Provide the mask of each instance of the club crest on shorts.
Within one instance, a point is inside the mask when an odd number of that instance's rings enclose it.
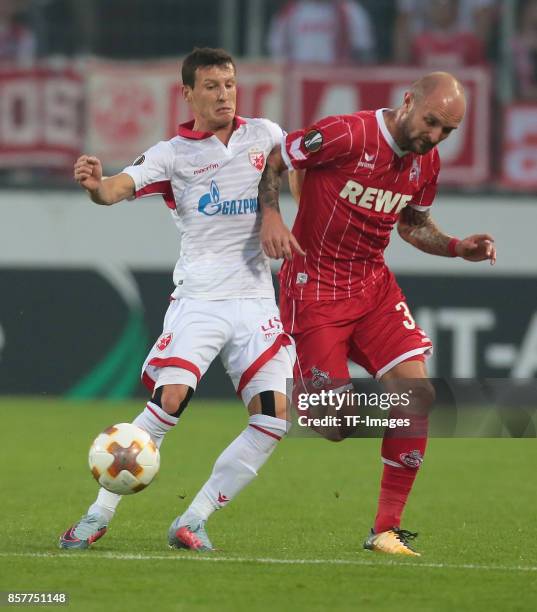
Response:
[[[303,140],[303,144],[305,148],[308,152],[313,153],[319,151],[323,143],[323,137],[321,133],[317,130],[311,130],[305,134]]]
[[[423,456],[419,450],[414,450],[408,453],[404,453],[400,454],[400,461],[405,465],[411,468],[419,468],[423,460]]]
[[[265,156],[262,150],[255,148],[249,149],[248,154],[249,160],[251,165],[257,169],[258,171],[262,171],[264,169],[265,161]]]
[[[323,371],[315,367],[311,368],[312,377],[311,381],[313,386],[316,388],[321,388],[327,385],[331,384],[332,381],[330,377],[328,372]]]
[[[170,343],[172,339],[173,335],[173,333],[167,333],[162,335],[159,339],[156,344],[156,348],[161,351],[164,351]]]

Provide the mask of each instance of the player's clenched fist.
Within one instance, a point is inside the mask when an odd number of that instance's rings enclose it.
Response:
[[[96,190],[100,185],[102,178],[102,166],[99,159],[93,156],[81,155],[74,164],[74,178],[81,186],[90,191]]]
[[[488,234],[474,234],[462,240],[456,245],[455,250],[456,254],[462,258],[469,261],[477,262],[486,260],[490,260],[491,265],[494,265],[496,261],[496,248],[494,242],[494,238]]]

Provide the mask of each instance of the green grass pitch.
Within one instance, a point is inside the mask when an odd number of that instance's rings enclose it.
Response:
[[[165,534],[172,519],[184,509],[208,476],[215,458],[245,425],[245,412],[239,404],[192,402],[177,427],[164,441],[160,476],[147,490],[123,500],[107,535],[88,551],[71,553],[57,549],[58,535],[83,514],[98,490],[87,468],[87,449],[97,433],[112,423],[132,420],[144,403],[68,402],[62,400],[5,398],[0,401],[2,432],[1,454],[0,591],[63,591],[70,594],[69,610],[290,611],[384,610],[388,611],[537,610],[536,439],[432,439],[402,526],[421,532],[415,546],[424,554],[421,558],[395,558],[363,551],[360,545],[373,520],[380,474],[379,440],[350,440],[338,445],[318,439],[288,438],[282,442],[255,482],[225,509],[212,516],[207,529],[219,552],[210,555],[168,550]]]

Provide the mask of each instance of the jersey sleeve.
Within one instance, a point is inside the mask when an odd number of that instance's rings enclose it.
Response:
[[[263,123],[268,131],[271,139],[271,149],[282,144],[284,141],[286,134],[282,128],[276,123],[267,119],[263,119]]]
[[[135,198],[145,197],[153,195],[161,195],[169,208],[175,209],[175,203],[171,183],[171,170],[173,163],[173,153],[172,148],[169,142],[159,142],[148,150],[134,161],[132,165],[126,167],[122,172],[131,176],[135,184]]]
[[[440,168],[440,159],[437,149],[435,148],[428,166],[425,170],[427,173],[427,179],[422,188],[418,191],[409,204],[411,207],[419,211],[426,211],[430,209],[436,196],[438,179]]]
[[[363,142],[363,133],[358,131],[352,116],[329,116],[317,122],[308,128],[295,131],[288,134],[282,147],[282,156],[289,170],[309,168],[322,165],[326,165],[334,161],[340,161],[347,157],[354,155]]]

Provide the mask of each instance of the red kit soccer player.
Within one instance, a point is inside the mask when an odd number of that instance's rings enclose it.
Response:
[[[259,187],[263,214],[262,241],[265,252],[272,258],[286,257],[280,276],[280,309],[284,327],[295,337],[298,355],[294,383],[341,392],[349,388],[348,358],[364,367],[390,391],[401,389],[401,383],[412,389],[412,431],[404,437],[385,432],[381,454],[384,465],[377,516],[372,532],[364,544],[365,548],[396,554],[418,555],[408,543],[416,535],[400,528],[401,516],[424,454],[427,440],[427,411],[434,399],[434,389],[428,381],[424,358],[432,351],[431,341],[415,322],[402,292],[383,258],[394,225],[403,239],[428,254],[495,263],[496,253],[493,238],[487,234],[473,235],[461,240],[442,233],[429,214],[436,192],[440,163],[436,146],[458,127],[465,113],[465,95],[461,84],[449,73],[431,73],[412,85],[400,107],[324,118],[310,127],[289,134],[281,153],[272,154]],[[279,174],[285,170],[304,170],[297,217],[291,234],[280,219],[278,204]],[[390,417],[401,416],[397,408],[392,408]],[[296,251],[299,243],[306,256]]]

